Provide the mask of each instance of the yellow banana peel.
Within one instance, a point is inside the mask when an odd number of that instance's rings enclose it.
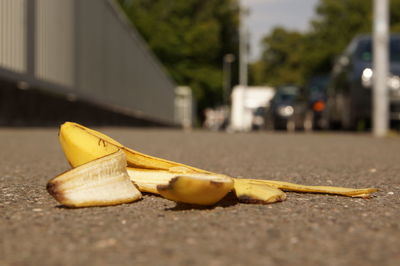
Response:
[[[256,183],[251,181],[251,179],[244,179],[234,178],[234,191],[239,201],[243,203],[256,203],[265,204],[283,201],[286,199],[286,194],[281,190],[263,183]]]
[[[104,156],[117,152],[122,145],[100,132],[92,133],[93,131],[77,124],[68,122],[62,125],[59,132],[59,141],[64,152],[66,158],[70,165],[74,168]]]
[[[108,136],[73,122],[66,122],[60,127],[59,139],[66,157],[72,167],[79,167],[105,156],[121,151],[126,155],[127,172],[132,182],[143,192],[159,194],[165,198],[179,202],[203,205],[213,205],[225,196],[228,192],[233,190],[240,202],[249,203],[271,203],[286,200],[286,195],[282,190],[289,191],[334,194],[353,197],[367,197],[378,190],[374,188],[358,189],[324,186],[307,186],[272,180],[242,179],[226,176],[179,163],[147,155],[126,147]]]
[[[268,180],[248,179],[250,183],[259,184],[263,184],[280,189],[286,191],[299,192],[314,193],[333,194],[352,197],[357,197],[366,198],[370,197],[372,192],[373,193],[378,190],[375,188],[367,188],[357,189],[340,187],[328,186],[310,186],[280,181]]]
[[[140,191],[150,193],[159,194],[157,188],[158,185],[167,185],[170,181],[170,180],[180,174],[172,172],[163,170],[154,170],[135,168],[128,167],[127,172],[132,182],[136,184]]]
[[[168,170],[156,170],[144,168],[137,168],[127,167],[127,171],[132,181],[138,186],[141,191],[146,192],[158,194],[157,185],[165,185],[169,183],[171,179],[179,175],[200,174],[208,174],[206,173],[199,173],[185,167],[179,166],[177,167],[172,167]]]
[[[123,146],[123,145],[106,135],[97,131],[90,129],[79,124],[71,122],[65,122],[61,127],[59,133],[59,140],[69,163],[73,167],[75,167],[116,151],[116,150],[120,149],[125,152],[128,167],[143,169],[164,170],[168,170],[172,168],[184,168],[188,171],[191,171],[199,173],[208,173],[207,171],[175,162],[147,155]]]
[[[159,194],[165,198],[178,202],[200,205],[213,205],[225,197],[227,193],[231,191],[233,187],[233,182],[232,178],[223,175],[201,174],[191,174],[189,175],[179,175],[173,178],[165,185],[157,185],[157,190]]]

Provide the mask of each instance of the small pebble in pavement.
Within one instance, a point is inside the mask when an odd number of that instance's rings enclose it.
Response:
[[[117,241],[115,239],[111,238],[110,239],[106,239],[97,241],[94,245],[95,247],[100,249],[110,247],[116,245]]]
[[[373,168],[369,169],[370,174],[371,173],[373,173],[377,172],[377,169],[376,168]]]

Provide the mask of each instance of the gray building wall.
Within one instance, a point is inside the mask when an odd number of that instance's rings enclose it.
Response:
[[[175,84],[171,81],[158,61],[153,55],[139,35],[130,24],[114,0],[0,0],[0,76],[25,81],[34,86],[70,97],[88,101],[119,112],[141,118],[172,124],[174,123],[174,92]]]
[[[26,71],[26,32],[25,10],[26,0],[1,0],[0,3],[0,68],[5,68],[17,72],[22,72]]]

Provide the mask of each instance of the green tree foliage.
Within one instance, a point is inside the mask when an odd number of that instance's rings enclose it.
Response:
[[[320,0],[316,10],[316,18],[311,23],[312,27],[311,31],[307,34],[307,41],[306,45],[308,58],[305,59],[305,63],[309,72],[311,73],[326,72],[330,71],[334,59],[342,52],[354,36],[358,34],[367,33],[371,32],[372,22],[372,1],[358,0]]]
[[[400,0],[390,0],[390,28],[391,32],[393,32],[400,33]]]
[[[238,24],[238,4],[236,0],[132,0],[119,0],[123,9],[156,55],[161,61],[177,84],[182,85],[187,85],[191,87],[198,101],[199,109],[214,105],[220,102],[222,98],[222,61],[224,54],[229,53],[237,54]]]
[[[278,27],[273,30],[273,32],[262,40],[262,44],[264,48],[260,61],[252,65],[250,69],[252,74],[250,81],[261,84],[266,83],[273,86],[281,85],[282,83],[293,84],[301,84],[303,81],[302,71],[303,63],[302,65],[304,46],[304,36],[298,32],[288,31],[283,28]]]
[[[353,37],[358,34],[370,33],[372,29],[372,0],[320,0],[315,10],[316,14],[314,20],[311,21],[311,29],[305,33],[291,32],[281,28],[277,28],[270,34],[263,39],[263,54],[260,60],[251,66],[254,84],[265,84],[277,85],[287,83],[296,83],[302,85],[313,75],[330,72],[335,59],[346,47]],[[390,24],[392,32],[400,32],[400,0],[390,0]]]

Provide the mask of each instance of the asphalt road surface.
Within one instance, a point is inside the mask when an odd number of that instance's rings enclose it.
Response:
[[[202,168],[239,177],[282,180],[312,185],[332,185],[354,187],[376,187],[381,190],[371,199],[362,199],[316,194],[288,193],[287,201],[268,205],[238,204],[231,195],[215,207],[199,209],[188,206],[182,206],[156,196],[146,195],[140,202],[110,207],[70,209],[61,207],[45,190],[46,181],[69,168],[57,140],[57,129],[0,129],[0,265],[247,265],[399,265],[400,253],[400,137],[374,139],[368,135],[334,134],[329,133],[307,134],[264,133],[230,134],[198,131],[188,132],[173,130],[113,128],[99,129],[114,137],[127,146],[149,154],[185,163]]]

